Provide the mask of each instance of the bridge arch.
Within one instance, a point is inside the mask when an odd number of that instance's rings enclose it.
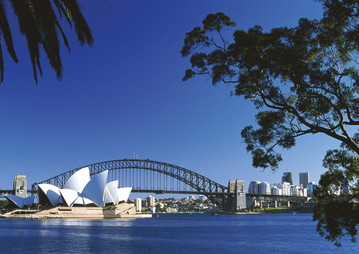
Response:
[[[62,188],[71,175],[83,167],[89,167],[91,176],[95,175],[106,170],[109,170],[109,181],[118,180],[120,187],[130,186],[133,187],[133,192],[175,193],[184,194],[201,194],[205,195],[213,202],[222,207],[223,205],[224,196],[228,193],[228,188],[202,175],[195,172],[179,166],[159,161],[134,159],[124,159],[120,160],[115,160],[96,163],[74,169],[48,179],[34,184],[33,190],[37,184],[48,183]]]

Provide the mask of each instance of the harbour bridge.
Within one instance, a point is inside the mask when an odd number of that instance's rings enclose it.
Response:
[[[237,193],[227,187],[212,180],[200,174],[182,167],[167,163],[145,159],[147,160],[135,159],[123,159],[121,160],[114,160],[96,163],[76,168],[53,177],[33,184],[32,189],[28,192],[33,193],[37,192],[37,185],[47,183],[62,188],[70,177],[77,171],[84,167],[88,167],[90,171],[90,175],[93,176],[108,169],[108,181],[119,180],[119,187],[133,187],[132,192],[154,193],[159,194],[169,193],[180,194],[191,194],[204,195],[222,209],[230,209],[233,205]],[[266,202],[269,200],[294,201],[305,201],[307,197],[278,196],[254,194],[246,194],[248,199],[260,200]],[[9,191],[0,191],[4,193]]]
[[[132,192],[138,192],[162,194],[166,193],[185,194],[201,194],[206,196],[214,203],[224,209],[228,198],[228,187],[220,184],[202,175],[188,169],[171,164],[147,159],[146,160],[136,159],[124,159],[120,160],[115,160],[96,163],[74,169],[32,185],[32,189],[35,190],[37,185],[46,183],[62,188],[70,177],[74,173],[84,167],[89,167],[91,177],[108,169],[108,181],[119,180],[119,187],[133,187]]]

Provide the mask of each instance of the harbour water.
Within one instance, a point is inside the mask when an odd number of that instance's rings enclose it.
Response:
[[[318,235],[315,230],[316,226],[311,214],[300,214],[228,215],[211,216],[204,214],[161,214],[150,219],[124,220],[40,220],[18,219],[0,219],[0,253],[134,253],[357,253],[359,249],[358,245],[349,241],[344,241],[342,247],[338,248]]]

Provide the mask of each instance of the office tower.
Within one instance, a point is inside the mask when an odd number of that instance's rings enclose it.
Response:
[[[284,172],[282,178],[282,183],[286,182],[290,184],[291,185],[293,185],[292,174],[292,172]]]
[[[248,193],[253,194],[258,194],[258,185],[261,183],[258,181],[253,181],[251,182],[250,182],[248,190]]]
[[[307,172],[305,173],[299,173],[299,184],[304,186],[303,187],[303,188],[307,188],[307,186],[309,182],[309,173]]]
[[[285,181],[282,185],[282,195],[286,196],[290,196],[291,192],[290,194],[290,183],[286,182]]]
[[[141,212],[142,210],[142,200],[140,198],[136,198],[135,200],[136,212]]]
[[[271,194],[270,185],[270,184],[266,182],[263,182],[259,184],[258,187],[258,193],[264,195],[269,195]]]
[[[310,182],[309,184],[308,182],[307,189],[308,196],[313,196],[314,194],[314,190],[315,190],[317,185],[313,182]]]
[[[149,207],[151,207],[155,206],[155,197],[151,196],[148,196],[147,199],[147,203]]]

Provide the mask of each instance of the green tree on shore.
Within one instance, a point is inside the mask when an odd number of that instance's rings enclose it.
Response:
[[[270,32],[264,32],[260,26],[255,26],[246,31],[238,29],[233,32],[233,39],[229,39],[223,34],[236,26],[224,13],[209,14],[203,21],[203,27],[197,27],[187,33],[181,53],[183,57],[190,56],[191,68],[185,71],[184,81],[197,76],[209,76],[213,85],[224,83],[233,85],[235,94],[253,102],[259,111],[256,115],[257,127],[248,126],[242,130],[242,136],[247,146],[247,151],[251,153],[254,167],[277,169],[282,158],[277,149],[289,149],[295,145],[297,138],[305,135],[321,133],[342,143],[341,147],[327,152],[322,164],[329,170],[321,177],[317,194],[318,200],[313,219],[318,222],[317,231],[338,246],[342,245],[340,240],[348,234],[354,242],[357,231],[356,227],[359,223],[358,209],[359,167],[359,135],[356,131],[359,124],[359,72],[358,68],[359,44],[359,25],[358,20],[359,4],[357,0],[319,0],[323,5],[323,17],[319,20],[300,19],[297,26],[292,28],[286,27],[273,28]],[[348,184],[352,191],[351,195],[334,195],[332,189],[335,187],[340,189],[343,184]]]
[[[81,45],[87,44],[91,46],[94,41],[87,23],[82,14],[81,9],[76,0],[7,0],[8,9],[12,9],[17,18],[20,31],[26,38],[31,61],[33,69],[33,73],[36,84],[38,81],[37,74],[42,75],[42,70],[40,62],[40,47],[42,46],[51,66],[55,71],[58,79],[62,79],[62,64],[60,54],[60,46],[59,37],[62,37],[64,45],[70,51],[69,42],[59,21],[64,17],[72,29],[73,25],[78,38]],[[7,8],[4,0],[0,0],[0,26],[1,36],[5,43],[7,50],[14,62],[18,62],[14,47],[10,28],[7,17]],[[0,81],[3,82],[4,78],[4,71],[3,50],[0,45]]]

